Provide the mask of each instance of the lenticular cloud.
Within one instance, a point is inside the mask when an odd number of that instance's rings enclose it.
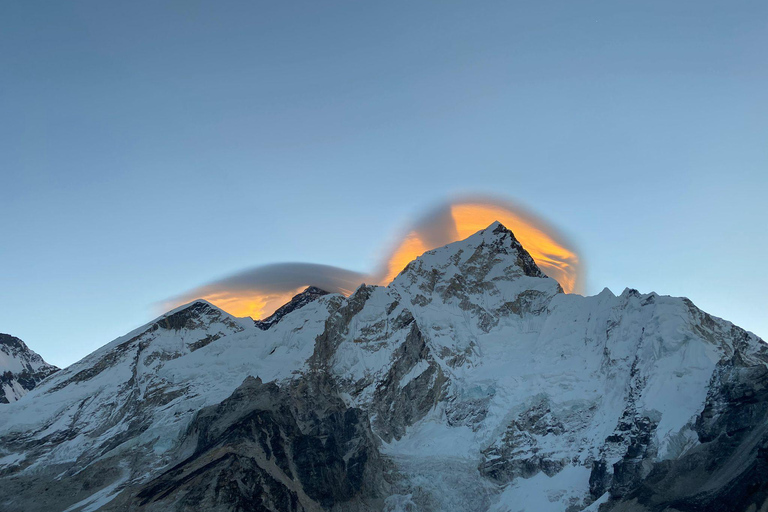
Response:
[[[165,302],[162,307],[172,307],[200,298],[208,301],[236,316],[249,316],[256,319],[266,317],[308,286],[315,286],[329,292],[348,295],[362,283],[386,285],[412,260],[427,251],[466,238],[497,220],[511,230],[542,271],[559,282],[566,293],[580,293],[583,288],[583,265],[573,245],[550,224],[508,200],[483,196],[467,196],[438,205],[415,219],[372,273],[365,274],[332,266],[307,263],[278,263],[252,268],[204,285]]]
[[[339,293],[348,295],[366,280],[367,275],[333,266],[307,263],[276,263],[248,269],[192,290],[166,302],[164,306],[174,306],[202,298],[236,316],[249,316],[256,319],[266,317],[308,286],[315,286],[331,293]]]
[[[517,239],[530,254],[544,273],[558,281],[566,293],[581,293],[583,280],[581,262],[572,244],[549,223],[509,201],[481,196],[470,196],[440,205],[416,220],[404,234],[376,274],[382,284],[388,284],[407,264],[425,251],[464,239],[497,220],[512,231]]]

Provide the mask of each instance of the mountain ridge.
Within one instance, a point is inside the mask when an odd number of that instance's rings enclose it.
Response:
[[[6,404],[19,400],[47,377],[58,370],[58,368],[45,362],[41,356],[32,350],[19,338],[6,334],[0,333],[0,404]]]
[[[511,231],[496,223],[468,238],[428,252],[407,265],[388,287],[361,285],[350,297],[320,293],[283,315],[266,330],[247,319],[238,319],[201,300],[180,307],[112,342],[48,379],[0,419],[0,480],[10,491],[0,499],[0,510],[189,510],[197,502],[209,510],[382,510],[392,511],[504,510],[716,510],[719,501],[739,510],[763,506],[767,476],[760,465],[760,450],[768,441],[759,421],[767,412],[768,355],[764,342],[752,334],[699,310],[689,300],[627,290],[617,297],[607,289],[592,297],[564,294],[558,282],[543,275]],[[702,457],[713,468],[711,474],[694,471]],[[735,483],[746,472],[752,475],[741,488]]]

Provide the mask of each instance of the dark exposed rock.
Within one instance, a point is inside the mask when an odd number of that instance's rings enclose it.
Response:
[[[523,270],[525,275],[533,277],[545,277],[532,258],[515,237],[511,231],[499,222],[492,232],[497,235],[501,235],[495,242],[494,253],[499,254],[504,254],[517,253],[517,258],[516,264]]]
[[[481,473],[500,483],[508,482],[518,477],[529,478],[540,472],[552,476],[559,472],[569,461],[553,454],[542,452],[538,446],[538,438],[550,435],[560,435],[563,431],[563,424],[551,413],[549,401],[546,397],[540,397],[508,426],[501,439],[483,452],[484,459],[479,468]]]
[[[159,328],[173,330],[179,330],[183,328],[192,328],[200,322],[201,317],[208,315],[214,314],[218,315],[221,311],[204,301],[195,301],[189,305],[169,315],[163,317],[153,324],[152,329]]]
[[[315,341],[315,347],[310,362],[311,366],[317,370],[327,369],[336,349],[348,333],[350,322],[355,315],[361,311],[370,297],[375,287],[363,284],[337,309],[332,313],[325,323],[325,328],[323,332]]]
[[[589,480],[589,487],[590,495],[595,499],[599,498],[608,490],[611,483],[611,476],[608,472],[608,466],[605,460],[594,460]]]
[[[514,301],[504,303],[497,313],[502,316],[510,314],[520,315],[529,314],[540,314],[546,310],[550,298],[543,292],[535,290],[529,290],[519,294]]]
[[[705,407],[694,427],[701,443],[677,459],[661,461],[653,465],[646,477],[636,479],[634,489],[624,495],[618,496],[601,507],[599,511],[675,511],[696,512],[751,511],[763,510],[768,505],[768,370],[764,353],[748,358],[737,350],[734,355],[721,361],[713,375]]]
[[[322,375],[314,375],[282,387],[250,377],[227,399],[220,404],[201,410],[185,434],[181,451],[191,454],[170,469],[140,487],[122,496],[109,506],[108,510],[171,510],[175,511],[198,510],[287,511],[331,509],[349,502],[375,501],[386,484],[382,474],[384,467],[364,411],[346,407],[334,392],[333,384]]]
[[[653,434],[657,425],[647,417],[642,417],[633,422],[629,439],[629,444],[622,459],[613,465],[613,476],[610,489],[612,497],[621,497],[626,495],[638,485],[651,469],[650,459],[655,455],[653,443]]]
[[[447,380],[440,367],[431,356],[422,334],[415,322],[410,322],[410,330],[403,344],[397,348],[393,357],[394,362],[384,379],[379,383],[374,394],[376,418],[374,425],[376,433],[388,443],[393,439],[400,439],[405,432],[405,428],[424,417],[438,402],[444,395],[443,387]],[[421,362],[426,363],[426,368],[408,382],[402,382],[403,378]]]
[[[0,333],[0,353],[8,359],[17,363],[21,370],[14,367],[14,371],[0,366],[0,404],[5,404],[19,399],[21,395],[35,388],[37,384],[50,375],[56,372],[58,368],[45,362],[38,354],[28,348],[26,344],[19,338],[6,334]],[[8,390],[7,394],[4,390]]]
[[[263,320],[255,320],[255,325],[263,330],[267,330],[276,324],[286,315],[329,293],[314,286],[310,286],[296,295],[287,303],[279,308],[270,316]]]

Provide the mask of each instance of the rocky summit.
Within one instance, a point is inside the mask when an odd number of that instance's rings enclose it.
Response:
[[[59,370],[58,368],[45,362],[41,356],[33,351],[20,339],[10,335],[0,333],[0,404],[7,404],[18,400],[32,389],[46,377]]]
[[[310,288],[264,322],[235,318],[203,300],[187,304],[112,342],[69,367],[49,375],[21,399],[0,407],[0,511],[409,511],[602,511],[756,511],[768,508],[768,353],[764,341],[728,322],[704,313],[688,300],[627,289],[617,296],[607,289],[592,297],[565,294],[557,282],[543,274],[509,229],[496,223],[462,241],[428,252],[409,264],[388,287],[362,285],[349,297]]]

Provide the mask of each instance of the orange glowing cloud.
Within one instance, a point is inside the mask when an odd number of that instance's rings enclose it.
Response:
[[[196,289],[165,303],[164,307],[175,306],[198,298],[202,298],[238,317],[266,318],[307,286],[315,286],[328,292],[348,295],[363,283],[387,285],[414,259],[429,250],[466,238],[498,221],[511,230],[542,271],[559,282],[566,294],[582,292],[583,281],[580,261],[576,251],[557,230],[539,218],[508,201],[485,197],[471,197],[450,202],[433,209],[413,223],[374,273],[364,274],[324,265],[293,263],[268,265],[245,271]]]
[[[200,298],[206,300],[236,317],[250,317],[256,319],[265,318],[281,306],[290,301],[292,297],[304,290],[307,286],[302,286],[289,291],[266,293],[255,290],[251,291],[246,290],[238,292],[224,290],[202,295]]]
[[[270,315],[294,296],[309,286],[315,286],[328,292],[348,295],[367,279],[367,275],[332,266],[306,263],[283,263],[262,266],[243,271],[192,290],[162,303],[160,307],[165,310],[198,299],[204,299],[235,316],[262,319]]]
[[[460,200],[441,206],[414,224],[388,258],[379,274],[381,284],[389,284],[407,264],[425,251],[464,239],[498,221],[511,230],[522,245],[530,254],[543,272],[558,281],[566,293],[580,292],[582,288],[580,261],[575,249],[552,227],[542,220],[507,201],[483,197]]]
[[[378,281],[385,286],[390,283],[405,267],[409,263],[425,252],[435,247],[428,247],[416,232],[410,232],[388,260],[386,264],[387,272],[384,278]]]

